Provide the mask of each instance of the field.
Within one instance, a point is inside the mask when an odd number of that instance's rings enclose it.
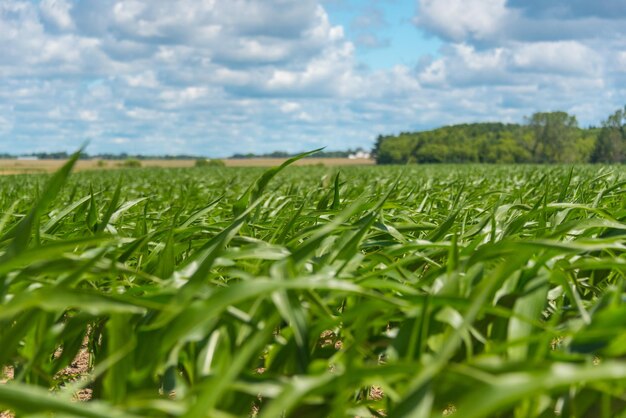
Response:
[[[153,168],[70,173],[71,161],[55,174],[0,176],[0,364],[7,375],[0,387],[0,407],[18,416],[99,417],[445,417],[626,417],[626,309],[624,287],[626,264],[626,174],[621,167],[579,166],[471,166],[220,168]]]
[[[62,160],[32,160],[0,159],[0,175],[7,174],[44,173],[53,172],[61,168],[66,161]],[[295,162],[294,165],[320,165],[333,166],[370,165],[374,164],[374,160],[364,159],[332,158],[307,158]],[[262,158],[255,158],[253,159],[223,159],[225,165],[229,167],[270,167],[279,165],[285,161],[284,159]],[[79,160],[74,167],[75,171],[97,170],[110,169],[118,169],[124,160],[107,160],[100,162],[97,160]],[[149,159],[140,161],[143,167],[152,168],[185,168],[194,166],[195,160],[179,160]]]

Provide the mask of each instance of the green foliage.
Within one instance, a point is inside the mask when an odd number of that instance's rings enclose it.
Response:
[[[119,166],[125,168],[138,168],[142,166],[141,162],[137,159],[127,159],[122,162],[117,164]]]
[[[597,142],[591,158],[591,162],[599,162],[622,163],[626,161],[626,108],[620,109],[610,116],[607,120],[603,122]]]
[[[516,163],[532,162],[528,133],[528,129],[519,125],[492,123],[479,123],[445,127],[430,131],[414,133],[403,133],[394,137],[379,137],[374,151],[378,164],[431,163]]]
[[[219,159],[210,159],[202,158],[200,159],[196,159],[194,165],[196,167],[225,167],[225,162]]]
[[[578,123],[575,116],[570,115],[565,112],[556,111],[558,112],[538,112],[533,114],[528,120],[528,125],[534,135],[534,142],[532,148],[532,154],[535,162],[544,163],[553,163],[576,162],[578,157],[573,151],[573,145],[579,136],[578,127]]]
[[[131,173],[110,171],[70,173],[74,159],[55,175],[0,176],[0,365],[12,368],[15,379],[0,385],[0,409],[13,409],[19,417],[234,417],[256,415],[262,417],[439,417],[455,410],[458,417],[624,416],[626,308],[626,208],[626,173],[619,167],[467,166],[345,167],[338,172],[325,167],[236,168],[207,175],[202,170],[148,168]],[[514,135],[504,126],[496,140],[505,149],[532,145],[526,128]],[[66,372],[78,353],[89,356],[89,367],[76,375]],[[481,158],[451,147],[450,159]],[[75,392],[89,389],[92,401],[74,402]]]
[[[525,125],[494,123],[480,123],[449,126],[430,131],[411,133],[402,133],[396,136],[378,136],[373,152],[378,164],[435,163],[555,163],[612,162],[622,161],[623,134],[626,130],[616,126],[615,119],[623,118],[622,114],[612,116],[611,128],[605,126],[600,133],[595,129],[579,129],[576,118],[564,112],[538,112],[528,118]]]

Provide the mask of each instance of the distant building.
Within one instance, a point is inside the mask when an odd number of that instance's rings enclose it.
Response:
[[[40,159],[36,156],[19,156],[18,155],[17,160],[24,161],[32,161]]]
[[[349,155],[348,158],[351,159],[369,159],[371,158],[371,154],[369,152],[363,151],[358,151],[354,153]]]

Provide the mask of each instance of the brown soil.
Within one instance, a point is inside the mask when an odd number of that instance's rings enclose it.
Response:
[[[71,381],[79,379],[87,375],[89,371],[89,354],[86,347],[86,340],[84,345],[70,365],[59,372],[55,377],[60,380]],[[14,377],[14,369],[10,366],[6,366],[2,368],[2,373],[0,376],[0,384],[4,384],[13,379]],[[92,390],[88,388],[79,391],[74,395],[75,401],[87,401],[91,399],[92,395]],[[10,411],[0,411],[0,418],[15,418],[15,415]],[[60,354],[60,350],[57,354],[56,355]]]
[[[6,367],[2,367],[2,372],[0,375],[0,384],[4,384],[8,381],[13,379],[14,377],[14,372],[13,368],[9,366],[4,366]],[[16,416],[10,411],[0,411],[0,418],[13,418]]]
[[[67,381],[74,381],[82,378],[88,374],[89,370],[90,357],[86,347],[86,341],[85,343],[75,358],[70,364],[69,366],[59,372],[55,377]],[[81,401],[91,400],[92,394],[92,389],[86,388],[77,392],[74,396],[76,400]]]

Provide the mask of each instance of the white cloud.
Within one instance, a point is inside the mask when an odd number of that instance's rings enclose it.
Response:
[[[128,75],[124,77],[127,83],[131,87],[138,87],[155,88],[159,86],[159,83],[156,75],[154,71],[149,70],[133,75]]]
[[[437,86],[438,85],[442,85],[446,82],[447,76],[446,63],[443,59],[439,59],[432,62],[425,68],[421,72],[417,78],[424,84]]]
[[[140,108],[132,108],[134,109],[129,109],[125,111],[127,116],[133,119],[149,121],[153,121],[161,119],[162,121],[165,115],[161,112],[150,109]]]
[[[602,64],[600,56],[590,48],[578,42],[572,41],[561,41],[557,42],[539,42],[524,44],[519,47],[515,52],[513,58],[515,65],[519,68],[535,72],[555,72],[561,74],[568,74],[575,73],[592,75],[598,71]]]
[[[506,48],[499,48],[481,51],[470,45],[462,43],[460,44],[452,44],[443,51],[443,56],[428,63],[419,70],[418,77],[423,84],[434,86],[449,86],[446,88],[461,88],[474,85],[485,85],[516,84],[511,73],[511,50]]]
[[[297,120],[304,122],[313,122],[314,120],[313,116],[306,112],[301,112],[296,116]]]
[[[175,108],[187,105],[200,100],[208,96],[211,91],[208,87],[198,86],[191,86],[180,89],[169,89],[161,92],[159,96],[167,108]]]
[[[583,44],[572,41],[562,42],[510,43],[505,46],[490,49],[478,50],[469,44],[452,44],[444,50],[443,56],[427,64],[419,70],[418,77],[422,83],[434,85],[447,85],[451,87],[477,86],[482,85],[487,86],[535,84],[542,83],[550,84],[549,79],[568,80],[573,84],[581,83],[581,79],[602,77],[606,63],[602,55]]]
[[[5,116],[0,116],[0,133],[6,133],[10,132],[13,127],[13,123],[10,119]]]
[[[615,38],[625,39],[626,33],[626,3],[618,0],[600,0],[592,2],[584,0],[417,0],[419,13],[414,19],[415,24],[421,29],[444,40],[457,43],[464,42],[493,47],[508,42],[541,42],[609,40]]]
[[[467,68],[473,71],[490,71],[502,69],[506,62],[507,51],[503,48],[496,48],[482,52],[477,52],[472,46],[465,44],[454,45],[456,54],[460,57]]]
[[[341,96],[353,94],[359,86],[359,79],[354,70],[354,63],[353,59],[354,47],[351,43],[343,43],[340,47],[328,48],[320,55],[310,60],[304,68],[295,67],[291,70],[277,68],[272,71],[271,75],[261,88],[265,91],[273,93],[306,92],[313,95],[333,96],[337,95]]]
[[[506,0],[419,0],[419,6],[420,16],[415,20],[417,24],[445,37],[456,41],[460,41],[468,38],[485,39],[500,31],[501,27],[512,12],[506,6]]]
[[[285,102],[280,105],[280,110],[284,113],[292,113],[297,111],[301,109],[301,107],[298,103],[292,102]]]
[[[98,114],[96,111],[90,110],[80,110],[78,114],[80,119],[84,121],[91,122],[98,120]]]
[[[74,29],[74,23],[70,13],[72,6],[67,0],[41,0],[39,7],[42,18],[44,21],[52,25],[57,29],[66,31]]]
[[[617,52],[617,59],[616,59],[618,71],[626,73],[626,51],[620,51],[622,52]]]
[[[478,120],[521,121],[523,116],[544,108],[579,112],[579,118],[596,124],[626,98],[626,31],[620,28],[621,18],[608,19],[606,10],[587,17],[580,1],[574,14],[567,12],[557,19],[552,9],[535,13],[517,0],[515,8],[503,0],[419,0],[418,28],[445,40],[437,56],[420,57],[418,51],[403,62],[420,62],[417,66],[401,64],[377,71],[359,66],[358,48],[385,45],[374,29],[386,26],[381,16],[371,10],[354,23],[360,37],[347,38],[342,27],[333,23],[319,0],[288,1],[284,0],[80,0],[0,0],[0,151],[23,149],[74,149],[90,138],[91,152],[116,150],[157,153],[204,153],[221,156],[239,152],[284,150],[296,152],[324,145],[340,148],[368,146],[378,134]],[[565,6],[564,0],[549,0]]]
[[[418,28],[440,38],[445,42],[438,57],[421,60],[417,68],[417,77],[424,86],[443,88],[463,98],[458,103],[462,108],[461,114],[484,113],[516,115],[542,110],[559,109],[578,112],[579,119],[585,123],[598,124],[612,108],[622,106],[615,93],[624,80],[620,78],[620,52],[626,49],[626,10],[611,0],[600,0],[597,5],[582,1],[548,0],[489,0],[485,1],[473,0],[417,0],[419,15],[414,19]],[[481,92],[474,100],[475,92]]]

